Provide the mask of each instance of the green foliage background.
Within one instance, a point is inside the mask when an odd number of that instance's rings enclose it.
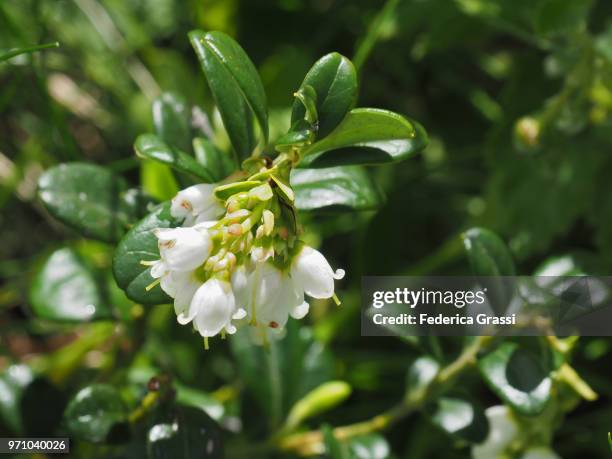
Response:
[[[359,292],[361,275],[464,274],[470,269],[459,235],[471,226],[487,227],[506,241],[520,274],[530,274],[549,259],[562,256],[581,272],[606,275],[612,272],[612,5],[607,0],[401,0],[397,1],[279,0],[5,0],[0,3],[0,50],[58,41],[62,46],[0,62],[0,330],[0,394],[13,394],[10,369],[34,371],[29,403],[0,404],[0,432],[49,434],[49,429],[66,429],[67,420],[60,421],[65,402],[88,383],[105,383],[119,390],[126,407],[112,405],[113,420],[125,421],[122,410],[133,413],[147,392],[147,379],[156,374],[171,374],[176,393],[186,404],[222,410],[221,423],[231,457],[269,457],[278,453],[259,449],[297,400],[325,380],[346,380],[353,394],[340,407],[309,419],[309,427],[346,425],[380,414],[403,397],[407,370],[419,355],[431,354],[444,363],[454,359],[464,344],[454,338],[408,344],[392,338],[360,338]],[[304,324],[294,324],[289,337],[278,346],[281,373],[263,377],[271,357],[239,342],[219,342],[207,353],[196,335],[175,323],[171,306],[140,307],[127,300],[108,274],[114,245],[87,240],[51,218],[36,196],[37,181],[43,170],[64,161],[83,161],[106,165],[159,200],[172,197],[178,186],[168,169],[153,162],[140,162],[132,152],[137,135],[152,131],[151,102],[163,89],[211,110],[211,98],[186,34],[194,28],[224,31],[237,39],[259,69],[269,101],[271,138],[287,131],[293,94],[315,59],[334,50],[352,58],[360,72],[359,106],[383,107],[419,120],[427,129],[431,145],[420,155],[397,165],[381,166],[369,171],[387,197],[379,210],[349,214],[309,214],[303,218],[309,230],[306,238],[348,273],[339,290],[344,306],[317,301]],[[580,403],[566,418],[546,421],[554,432],[552,446],[563,458],[608,457],[607,432],[612,428],[610,339],[585,338],[575,345],[571,364],[599,395],[598,401]],[[415,414],[392,426],[385,435],[396,458],[470,457],[464,443],[434,428],[426,416]],[[126,448],[119,428],[115,446],[94,446],[88,442],[74,443],[74,457],[146,457],[140,426]],[[65,289],[56,291],[49,280],[59,278],[97,306],[93,322],[68,323],[52,315],[74,318],[69,309],[73,297]],[[500,403],[496,394],[472,372],[455,384],[485,407]],[[36,399],[51,394],[58,407],[42,417]],[[50,254],[60,265],[48,267]]]

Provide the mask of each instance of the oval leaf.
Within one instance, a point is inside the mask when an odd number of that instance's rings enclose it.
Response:
[[[337,127],[326,137],[303,149],[300,167],[327,167],[340,165],[361,164],[378,164],[402,161],[425,148],[428,141],[426,132],[418,123],[411,121],[400,115],[389,111],[370,108],[360,108],[351,110]]]
[[[38,194],[46,209],[57,219],[88,237],[108,242],[116,242],[127,230],[130,224],[146,214],[146,209],[152,200],[140,194],[128,189],[126,181],[121,177],[116,175],[109,169],[98,165],[83,163],[69,163],[59,165],[48,170],[40,177]]]
[[[144,304],[156,304],[171,303],[171,298],[164,293],[158,285],[147,292],[146,287],[154,281],[150,274],[150,267],[144,266],[140,261],[150,261],[159,259],[159,253],[157,239],[153,233],[154,229],[158,228],[177,227],[180,222],[173,218],[170,213],[170,203],[166,202],[134,226],[118,244],[113,260],[113,272],[118,285],[125,291],[127,296],[134,301]]]
[[[147,435],[147,459],[166,459],[170,458],[193,459],[220,459],[224,457],[220,431],[217,425],[201,410],[190,407],[180,406],[173,415],[157,423],[150,428]]]
[[[443,397],[438,399],[435,406],[435,410],[431,417],[433,423],[452,436],[471,443],[479,443],[485,440],[489,431],[489,424],[483,409],[474,403],[463,399],[455,398]]]
[[[391,449],[386,439],[380,434],[373,433],[351,439],[349,444],[350,450],[355,458],[356,459],[377,459],[390,458]]]
[[[196,138],[192,141],[196,159],[206,170],[210,172],[210,173],[215,183],[225,178],[237,169],[235,164],[230,155],[223,152],[216,148],[213,143],[206,139],[202,138]]]
[[[241,158],[246,158],[251,152],[255,144],[252,131],[251,114],[255,114],[266,142],[268,138],[268,125],[266,96],[259,76],[255,67],[247,55],[237,42],[228,36],[220,32],[212,32],[206,33],[198,29],[189,33],[189,38],[199,60],[233,146]]]
[[[336,52],[324,56],[316,62],[306,75],[299,90],[311,85],[316,94],[316,112],[318,116],[318,129],[317,138],[322,138],[335,129],[354,105],[357,97],[358,84],[356,71],[350,60]],[[304,103],[296,99],[292,107],[291,125],[305,118],[306,110]]]
[[[71,435],[83,440],[96,443],[108,441],[120,430],[124,430],[127,417],[127,409],[119,393],[114,387],[104,384],[96,384],[81,389],[68,404],[64,416],[66,425]]]
[[[191,156],[183,152],[172,148],[155,135],[151,134],[143,134],[137,138],[134,146],[137,155],[141,157],[153,160],[167,165],[179,171],[196,177],[206,183],[212,183],[214,179],[210,171],[200,164]]]
[[[182,151],[187,152],[191,152],[191,111],[189,106],[183,97],[175,94],[166,92],[157,97],[153,102],[152,106],[153,124],[157,135],[167,144]]]
[[[57,321],[65,321],[78,322],[111,317],[110,311],[104,301],[100,288],[92,271],[74,251],[69,248],[62,248],[51,254],[33,280],[30,295],[33,311],[40,318]]]
[[[479,281],[486,290],[486,295],[493,310],[500,315],[505,312],[515,292],[515,281],[510,277],[502,276],[515,276],[515,270],[513,258],[503,240],[493,232],[484,228],[471,228],[462,235],[464,246],[473,275],[490,279],[479,279]]]
[[[370,177],[364,168],[359,166],[344,166],[335,168],[313,169],[294,169],[291,174],[291,185],[295,193],[297,207],[301,210],[331,209],[370,210],[378,208],[382,203],[382,193]]]
[[[534,354],[512,342],[507,342],[502,344],[495,350],[479,360],[478,364],[480,371],[490,388],[505,402],[519,413],[526,415],[536,415],[541,413],[550,399],[552,383],[549,373],[546,369],[546,365],[537,358]]]

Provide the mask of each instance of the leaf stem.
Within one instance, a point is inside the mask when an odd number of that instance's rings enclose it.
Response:
[[[364,65],[377,42],[380,38],[383,24],[392,16],[400,0],[388,0],[384,6],[372,21],[364,38],[360,43],[353,58],[353,63],[358,73],[363,65]]]
[[[54,42],[23,48],[17,48],[0,55],[0,62],[5,61],[14,57],[24,54],[29,54],[40,51],[46,49],[52,48],[56,48],[60,46],[59,42]]]
[[[466,346],[459,356],[441,370],[431,384],[423,390],[409,394],[398,404],[387,411],[368,420],[344,426],[336,427],[333,431],[335,437],[339,440],[344,440],[378,431],[384,430],[418,410],[425,404],[438,396],[448,388],[450,383],[464,371],[475,363],[477,354],[490,343],[493,337],[487,336],[474,337],[473,342]],[[292,451],[305,456],[324,452],[323,435],[319,429],[290,435],[280,438],[277,442],[277,448],[286,451]]]

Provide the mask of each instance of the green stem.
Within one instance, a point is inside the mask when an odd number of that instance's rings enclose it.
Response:
[[[366,35],[359,45],[353,59],[353,64],[358,72],[367,60],[370,54],[380,37],[383,24],[392,16],[400,0],[388,0],[384,6],[376,16],[370,25],[366,34]]]
[[[465,348],[455,360],[440,370],[435,379],[423,390],[408,394],[401,402],[387,411],[368,420],[344,426],[337,427],[333,431],[335,437],[339,440],[344,440],[386,429],[421,408],[428,402],[437,397],[447,389],[456,378],[475,363],[477,355],[482,349],[488,345],[493,338],[488,336],[475,337],[473,342]],[[286,436],[277,441],[277,447],[282,450],[295,452],[302,455],[309,455],[320,453],[323,447],[323,435],[320,429]]]
[[[49,43],[28,47],[15,49],[0,55],[0,62],[4,61],[23,54],[29,54],[40,51],[46,49],[52,48],[56,48],[60,46],[59,42],[55,42]]]

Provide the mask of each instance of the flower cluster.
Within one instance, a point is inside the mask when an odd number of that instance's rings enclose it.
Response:
[[[179,324],[192,323],[208,344],[208,338],[218,335],[233,334],[242,325],[252,325],[256,341],[263,343],[270,337],[280,335],[290,316],[297,319],[303,318],[310,309],[304,295],[317,299],[332,298],[338,303],[334,290],[334,280],[344,277],[344,270],[333,271],[323,254],[299,241],[299,227],[293,200],[293,190],[279,176],[283,171],[278,167],[264,168],[246,180],[223,185],[199,184],[180,191],[172,201],[171,215],[182,221],[182,226],[175,228],[158,228],[154,232],[158,240],[160,260],[142,262],[151,266],[151,274],[155,281],[150,287],[160,284],[164,292],[174,299],[174,308]]]

